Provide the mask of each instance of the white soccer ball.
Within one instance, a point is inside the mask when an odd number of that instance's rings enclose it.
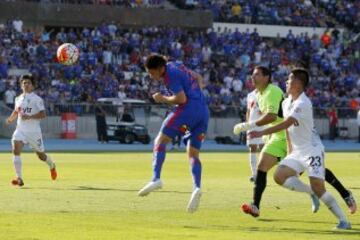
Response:
[[[77,62],[77,61],[79,57],[79,51],[77,47],[74,44],[70,43],[65,43],[61,45],[60,45],[57,50],[57,59],[59,63],[66,65],[72,65]]]

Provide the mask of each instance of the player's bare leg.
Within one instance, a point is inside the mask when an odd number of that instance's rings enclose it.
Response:
[[[13,162],[16,175],[16,176],[12,181],[11,183],[15,186],[20,186],[20,187],[24,185],[22,173],[22,164],[21,157],[20,157],[22,149],[24,145],[22,141],[18,141],[14,140],[15,141],[12,141]]]
[[[50,156],[44,152],[36,152],[37,155],[40,160],[45,162],[49,167],[52,180],[56,180],[57,176],[56,166],[54,162],[52,160]]]
[[[191,170],[193,178],[193,191],[191,195],[190,199],[188,203],[187,210],[190,214],[191,213],[195,212],[198,208],[200,203],[200,199],[202,194],[201,187],[201,176],[202,168],[201,163],[199,157],[199,150],[196,148],[191,146],[191,140],[189,140],[187,146],[187,152],[190,162],[191,166]]]
[[[159,133],[159,134],[155,140],[153,152],[153,177],[151,181],[147,184],[138,192],[138,196],[146,196],[151,192],[158,189],[161,189],[163,184],[160,178],[162,166],[165,160],[166,152],[166,146],[172,139],[166,135],[162,133]]]
[[[258,217],[260,214],[259,208],[262,195],[266,187],[267,179],[267,173],[273,166],[277,164],[277,157],[274,156],[263,152],[260,155],[260,160],[257,169],[257,176],[255,182],[253,200],[254,201],[250,204],[246,204],[248,203],[243,204],[242,207],[243,212],[251,215],[254,217]]]
[[[290,190],[299,192],[303,192],[308,193],[311,198],[312,202],[312,212],[315,213],[319,210],[320,204],[319,199],[316,195],[312,190],[310,186],[305,184],[301,181],[299,179],[297,176],[297,172],[291,168],[287,166],[283,165],[279,165],[276,170],[274,174],[274,179],[276,183]]]

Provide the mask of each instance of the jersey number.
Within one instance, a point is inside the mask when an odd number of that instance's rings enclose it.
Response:
[[[321,157],[319,156],[314,156],[316,157],[310,156],[312,157],[309,157],[310,162],[310,166],[313,167],[320,167],[322,163],[321,162]]]

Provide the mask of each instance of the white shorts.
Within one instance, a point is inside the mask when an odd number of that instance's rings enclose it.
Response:
[[[258,138],[255,138],[251,139],[247,138],[246,141],[247,146],[252,145],[264,145],[264,141],[262,137]]]
[[[314,148],[309,150],[300,152],[295,152],[288,155],[279,163],[282,165],[289,167],[294,170],[299,174],[305,171],[307,171],[309,177],[313,177],[321,179],[325,179],[325,171],[324,156],[324,152],[322,148]]]
[[[41,132],[26,132],[16,129],[13,134],[12,138],[12,144],[14,144],[13,142],[16,141],[20,141],[24,143],[24,144],[28,144],[34,151],[39,152],[43,152],[45,151],[43,143],[42,134]]]

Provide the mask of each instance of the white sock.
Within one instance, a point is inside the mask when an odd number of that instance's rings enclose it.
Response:
[[[256,153],[250,153],[249,155],[249,159],[250,167],[252,174],[252,176],[256,176],[257,168],[257,164]]]
[[[293,191],[301,192],[305,192],[309,194],[313,194],[313,192],[309,185],[304,184],[302,181],[300,181],[298,177],[294,176],[287,178],[285,182],[284,182],[282,186]]]
[[[46,162],[50,169],[52,169],[56,166],[55,165],[50,156],[47,154],[46,157],[45,163]]]
[[[15,156],[17,155],[13,156],[13,162],[16,174],[17,177],[22,179],[22,164],[21,157],[19,156]]]
[[[345,215],[339,206],[336,200],[330,193],[326,191],[321,197],[320,199],[329,209],[339,220],[340,221],[347,221],[347,219]]]

